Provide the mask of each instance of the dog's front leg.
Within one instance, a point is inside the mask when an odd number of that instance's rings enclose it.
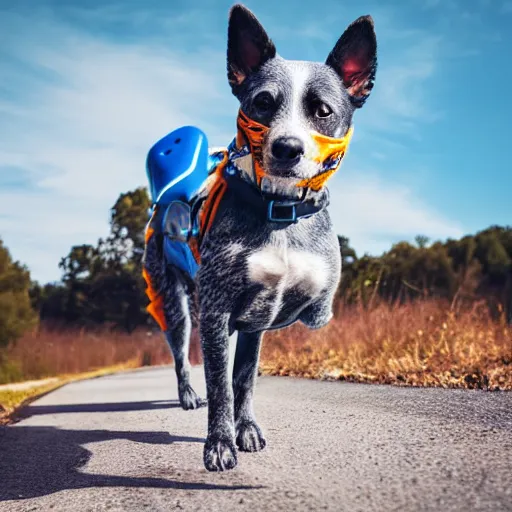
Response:
[[[204,449],[204,465],[208,471],[221,471],[234,468],[237,463],[237,457],[235,443],[233,394],[231,383],[228,374],[229,355],[228,314],[223,314],[203,312],[200,321],[208,404],[208,434]]]
[[[253,408],[253,394],[257,373],[260,346],[262,337],[262,332],[246,333],[240,332],[238,336],[234,363],[233,376],[233,382],[235,409],[236,443],[240,450],[244,451],[253,452],[261,450],[267,445],[263,434],[255,419]]]

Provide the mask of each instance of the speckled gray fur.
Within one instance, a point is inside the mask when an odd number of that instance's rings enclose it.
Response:
[[[212,227],[201,245],[201,263],[195,283],[191,283],[175,268],[165,264],[161,251],[161,240],[154,236],[146,248],[145,264],[157,289],[164,294],[164,307],[168,328],[166,335],[175,359],[180,402],[184,409],[195,409],[202,403],[189,384],[188,346],[196,296],[207,387],[208,411],[208,434],[204,449],[204,463],[207,470],[218,471],[234,468],[237,463],[237,448],[244,451],[257,451],[265,448],[265,438],[253,415],[252,399],[263,331],[282,327],[298,320],[314,330],[326,325],[332,317],[332,302],[340,278],[341,264],[339,245],[328,212],[323,210],[313,216],[285,226],[262,219],[245,204],[243,197],[239,197],[227,190]],[[264,146],[265,168],[269,175],[283,178],[283,163],[273,161],[271,145],[279,137],[303,137],[312,129],[329,136],[340,137],[346,133],[351,124],[354,111],[364,101],[355,102],[347,91],[346,82],[331,61],[330,65],[305,62],[289,62],[278,56],[272,43],[253,14],[241,6],[235,6],[230,13],[228,44],[228,76],[233,90],[246,114],[270,127]],[[359,38],[364,47],[369,25],[374,38],[372,20],[361,18],[348,28],[343,43],[357,53]],[[301,158],[284,169],[288,175],[297,178],[313,175],[320,170]],[[235,331],[239,332],[232,376],[228,375],[229,336]],[[272,96],[272,109],[263,113],[254,103],[261,92]],[[327,118],[318,118],[313,111],[319,100],[325,102],[333,113]],[[249,59],[243,50],[249,46],[252,52]]]

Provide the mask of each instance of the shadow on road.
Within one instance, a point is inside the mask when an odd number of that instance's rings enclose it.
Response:
[[[102,403],[80,404],[58,405],[31,405],[21,410],[17,415],[17,419],[24,419],[36,415],[69,413],[122,412],[163,409],[180,408],[179,400],[167,400],[165,401],[124,402],[116,403]]]
[[[256,488],[252,486],[211,484],[198,482],[177,481],[162,477],[161,468],[153,476],[149,476],[151,469],[144,469],[146,477],[103,475],[82,473],[80,469],[90,460],[91,452],[82,446],[89,443],[110,441],[123,439],[139,443],[171,445],[180,442],[191,442],[204,443],[204,438],[173,436],[166,432],[142,432],[95,430],[63,430],[52,427],[24,426],[0,427],[0,501],[25,499],[48,495],[62,490],[101,487],[130,487],[199,490],[239,490]],[[172,477],[172,469],[168,469],[164,475]]]

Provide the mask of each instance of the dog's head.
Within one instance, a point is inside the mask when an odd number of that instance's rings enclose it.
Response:
[[[362,106],[369,95],[373,86],[377,63],[376,51],[377,47],[372,18],[368,16],[360,17],[350,25],[340,38],[324,63],[285,60],[279,56],[273,43],[262,26],[250,10],[241,5],[236,5],[231,9],[229,18],[227,64],[228,78],[234,94],[240,102],[241,110],[251,119],[268,128],[264,137],[261,158],[266,175],[278,178],[311,179],[321,171],[321,163],[307,157],[314,149],[311,134],[315,132],[328,137],[343,138],[350,128],[354,111]]]

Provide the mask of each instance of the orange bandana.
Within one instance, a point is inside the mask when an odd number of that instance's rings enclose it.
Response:
[[[326,136],[314,131],[310,131],[315,153],[307,157],[315,162],[322,165],[322,170],[316,176],[298,181],[296,186],[300,188],[308,188],[314,191],[319,191],[324,187],[328,179],[337,171],[346,152],[353,133],[353,127],[350,127],[346,135],[339,139]],[[247,145],[252,157],[252,166],[256,183],[259,187],[263,177],[268,177],[263,167],[263,156],[262,152],[264,140],[269,128],[250,119],[240,108],[237,121],[237,129],[236,146],[239,151]]]

